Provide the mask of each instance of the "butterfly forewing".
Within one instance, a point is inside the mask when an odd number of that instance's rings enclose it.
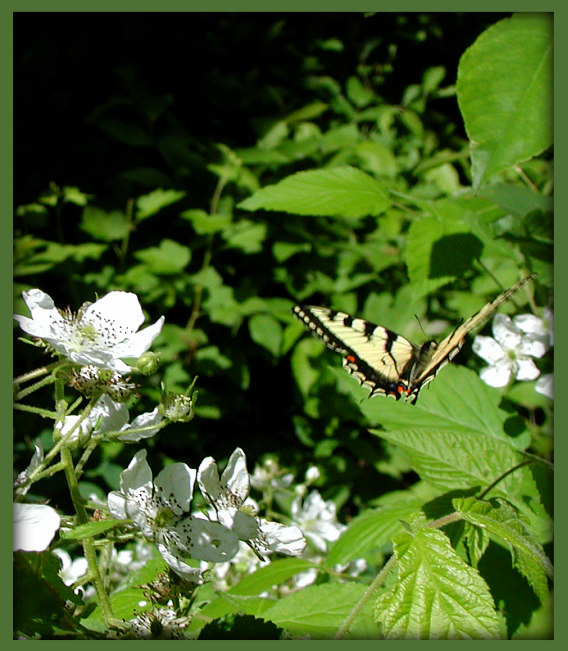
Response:
[[[488,303],[480,310],[461,324],[447,337],[439,343],[427,361],[422,366],[414,381],[419,388],[433,379],[439,370],[457,354],[463,345],[465,338],[472,330],[482,326],[492,316],[496,310],[516,292],[529,282],[535,278],[537,274],[532,274],[517,283]]]

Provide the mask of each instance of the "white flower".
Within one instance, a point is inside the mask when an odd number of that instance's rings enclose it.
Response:
[[[108,505],[113,517],[120,519],[130,518],[148,540],[154,542],[161,555],[174,571],[184,578],[198,582],[202,579],[200,570],[184,561],[190,558],[218,562],[228,561],[238,551],[238,538],[220,524],[189,515],[189,508],[193,493],[196,471],[183,463],[174,463],[166,466],[153,481],[151,469],[146,461],[146,450],[137,453],[127,469],[121,473],[120,491],[112,491],[108,496]]]
[[[246,542],[256,551],[270,551],[293,555],[299,555],[305,547],[305,538],[298,527],[268,521],[256,516],[256,511],[248,497],[250,481],[246,466],[246,458],[242,449],[238,448],[232,454],[220,479],[215,461],[211,456],[204,459],[198,470],[197,479],[202,493],[209,504],[215,509],[219,522],[235,533],[238,538]]]
[[[189,625],[190,620],[186,617],[177,617],[177,613],[173,610],[169,608],[162,608],[154,607],[151,611],[139,614],[134,619],[130,620],[135,639],[142,639],[157,640],[186,639],[182,631]]]
[[[488,362],[489,366],[481,370],[480,377],[487,384],[494,387],[502,387],[508,384],[512,376],[521,381],[536,379],[541,373],[530,357],[541,357],[546,351],[546,347],[535,330],[537,324],[534,320],[523,318],[533,315],[522,315],[515,317],[528,331],[524,331],[506,315],[498,314],[494,318],[492,327],[494,338],[479,335],[475,337],[472,348],[474,352]]]
[[[87,573],[88,569],[88,561],[83,557],[79,557],[72,560],[68,552],[60,548],[52,550],[54,551],[52,552],[60,558],[62,566],[58,573],[65,585],[70,586]]]
[[[535,390],[551,399],[555,398],[554,397],[553,374],[547,374],[540,377],[537,381],[535,386]]]
[[[326,541],[331,542],[337,540],[346,527],[336,520],[336,507],[332,500],[324,501],[320,494],[317,490],[312,490],[303,501],[301,496],[296,497],[292,503],[291,508],[292,518],[301,528],[308,539],[319,551],[324,552],[328,549]]]
[[[43,450],[40,442],[39,441],[34,444],[34,453],[32,456],[29,466],[23,471],[19,473],[14,483],[14,489],[17,495],[21,497],[25,496],[32,484],[23,485],[28,479],[32,473],[40,464],[44,458]]]
[[[538,340],[545,349],[554,346],[553,325],[553,312],[546,307],[543,311],[543,317],[538,317],[532,314],[517,315],[513,319],[516,326],[525,333],[527,334],[529,339]]]
[[[273,459],[268,459],[261,465],[256,465],[254,469],[253,473],[250,477],[250,482],[253,487],[260,491],[265,491],[269,490],[275,493],[281,492],[285,492],[293,482],[294,476],[292,473],[285,473]]]
[[[151,412],[145,412],[134,419],[132,423],[128,423],[129,415],[127,407],[122,403],[114,402],[108,395],[103,395],[97,401],[88,415],[70,435],[69,442],[76,440],[82,442],[90,436],[93,431],[100,436],[110,432],[122,431],[125,433],[113,437],[119,440],[132,442],[148,438],[155,435],[159,430],[158,424],[164,419],[159,413],[157,407]],[[58,424],[57,428],[63,437],[76,427],[80,417],[76,415],[66,416],[63,422]]]
[[[47,549],[60,525],[60,517],[54,509],[47,505],[14,503],[13,508],[13,551],[43,551]]]
[[[140,331],[144,317],[137,295],[127,292],[113,291],[93,303],[84,303],[76,315],[58,310],[50,296],[37,288],[22,293],[31,314],[31,318],[19,315],[13,316],[23,330],[27,333],[43,340],[52,346],[56,351],[65,355],[74,363],[86,365],[90,364],[125,374],[132,369],[122,359],[136,359],[146,352],[160,332],[165,318],[161,317],[154,324]]]
[[[73,369],[69,381],[69,385],[76,389],[80,393],[89,398],[97,398],[103,395],[107,395],[116,402],[124,402],[133,395],[138,387],[136,383],[131,382],[130,378],[126,378],[121,374],[111,370],[100,368],[94,365],[90,364]]]

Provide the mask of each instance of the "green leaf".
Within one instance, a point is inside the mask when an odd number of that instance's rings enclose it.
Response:
[[[163,239],[158,247],[151,247],[138,251],[134,253],[135,257],[146,264],[153,273],[160,274],[175,274],[181,272],[187,265],[191,258],[191,253],[189,248],[181,245],[172,240]]]
[[[388,399],[373,398],[362,403],[361,409],[371,423],[377,423],[389,430],[412,428],[432,428],[454,430],[466,430],[498,439],[512,448],[517,447],[515,441],[504,432],[504,424],[509,415],[499,407],[501,393],[483,383],[474,371],[454,364],[450,364],[441,370],[434,380],[422,390],[416,406]]]
[[[461,219],[465,210],[458,202],[439,201],[432,205],[433,216],[424,217],[412,223],[408,235],[405,259],[408,269],[409,278],[416,293],[422,295],[431,292],[457,277],[461,277],[472,268],[475,260],[480,257],[483,249],[482,243],[477,236],[470,232],[470,227]],[[455,255],[456,250],[460,250],[460,256]]]
[[[272,589],[274,585],[280,585],[298,573],[306,571],[314,567],[314,563],[305,559],[295,558],[286,558],[273,561],[269,565],[260,568],[251,574],[247,575],[228,591],[232,595],[258,595],[264,592]]]
[[[128,220],[125,214],[118,210],[109,212],[93,207],[86,207],[83,213],[81,221],[81,229],[96,239],[108,242],[124,239],[128,234],[130,227]]]
[[[249,320],[248,324],[251,337],[256,343],[265,348],[275,356],[279,354],[282,342],[282,328],[279,322],[270,314],[255,314]]]
[[[504,635],[503,622],[497,612],[489,589],[477,571],[468,565],[459,557],[442,531],[425,527],[413,533],[402,533],[394,538],[398,575],[396,583],[379,597],[375,606],[375,614],[382,627],[383,636],[388,639],[501,639]]]
[[[196,209],[193,209],[182,212],[179,216],[190,221],[197,234],[201,235],[205,235],[222,231],[229,227],[232,221],[231,216],[222,214],[211,215],[204,210]]]
[[[353,520],[339,538],[332,546],[329,552],[327,560],[328,565],[344,564],[363,555],[373,549],[379,549],[390,542],[393,536],[401,531],[402,527],[401,520],[406,520],[421,504],[423,500],[413,499],[409,498],[404,504],[366,511],[361,515]]]
[[[291,594],[281,599],[269,610],[264,614],[264,618],[288,630],[292,635],[299,636],[309,635],[311,639],[329,639],[334,636],[355,605],[362,597],[366,589],[365,585],[356,583],[344,584],[330,584],[309,586],[300,591]],[[377,637],[378,632],[377,627],[373,624],[370,606],[366,606],[362,613],[349,630],[350,637],[363,639]]]
[[[142,613],[151,609],[152,604],[142,588],[126,588],[110,595],[110,601],[114,616],[125,621],[129,620]],[[107,626],[104,620],[102,612],[98,605],[90,616],[80,621],[90,630],[103,631],[107,630]]]
[[[544,151],[552,142],[552,88],[553,16],[547,13],[513,15],[488,28],[463,55],[458,68],[457,90],[459,106],[464,118],[467,133],[472,145],[472,172],[474,189],[478,187],[492,175]]]
[[[105,519],[105,520],[89,522],[88,524],[81,525],[69,530],[61,531],[59,536],[63,539],[78,540],[86,538],[93,537],[101,534],[116,526],[120,521],[112,519]]]
[[[466,521],[478,527],[494,540],[507,547],[511,550],[514,566],[525,576],[542,603],[548,598],[548,589],[547,576],[553,578],[553,567],[540,544],[511,506],[502,500],[496,500],[497,508],[486,502],[482,502],[474,498],[463,499],[457,498],[452,501],[456,509]]]
[[[276,184],[261,189],[238,205],[242,208],[248,210],[262,209],[288,212],[300,215],[358,218],[369,215],[380,215],[390,206],[390,201],[384,192],[373,178],[356,168],[345,166],[330,169],[299,172],[288,177]]]
[[[255,253],[261,251],[263,247],[263,243],[266,237],[267,225],[263,223],[256,223],[246,219],[242,219],[234,224],[232,227],[227,229],[222,232],[222,236],[229,247],[239,249],[246,253]]]
[[[321,353],[321,345],[317,341],[309,339],[303,339],[294,347],[291,358],[291,366],[293,375],[299,389],[305,398],[309,393],[311,388],[320,376],[320,372],[311,364],[310,357]]]
[[[154,215],[165,207],[177,202],[186,196],[186,193],[182,191],[157,189],[148,194],[138,197],[136,204],[137,209],[136,216],[136,220],[142,220]]]

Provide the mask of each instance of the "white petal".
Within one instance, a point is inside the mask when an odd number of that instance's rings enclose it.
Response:
[[[121,374],[125,374],[130,372],[131,368],[120,360],[114,353],[108,350],[90,349],[86,350],[74,351],[69,352],[67,348],[64,349],[60,344],[58,349],[57,344],[49,340],[50,343],[60,352],[67,354],[72,362],[83,365],[93,365],[102,368],[112,370]]]
[[[119,323],[122,328],[125,328],[135,333],[144,321],[144,315],[138,299],[137,295],[133,293],[120,291],[111,291],[103,297],[94,302],[84,311],[84,319],[91,319],[96,315],[101,317],[106,320]]]
[[[120,484],[122,492],[126,494],[130,491],[137,491],[142,488],[146,489],[149,495],[153,493],[152,476],[152,472],[146,460],[147,453],[146,450],[139,450],[129,464],[128,468],[121,472]]]
[[[41,505],[14,503],[13,508],[13,551],[44,551],[48,547],[60,525],[60,517],[54,509],[46,505]]]
[[[525,335],[522,340],[521,344],[519,348],[519,353],[523,355],[528,355],[532,357],[539,358],[545,354],[547,349],[546,343],[541,338],[534,335]]]
[[[202,574],[200,568],[191,566],[184,562],[180,556],[174,553],[162,543],[157,543],[156,546],[158,550],[168,565],[175,572],[185,580],[199,584],[203,583]]]
[[[157,427],[140,432],[131,432],[130,430],[141,428],[149,427],[153,425],[157,425],[163,421],[163,416],[159,413],[159,409],[157,407],[151,412],[146,412],[135,418],[131,424],[127,424],[119,428],[126,433],[118,436],[118,440],[135,441],[152,437],[161,429]]]
[[[208,502],[212,505],[223,496],[224,491],[223,491],[219,477],[217,466],[213,457],[206,457],[201,463],[198,469],[197,475],[197,479],[201,492]]]
[[[480,373],[480,377],[484,382],[490,386],[498,388],[507,385],[510,379],[512,370],[511,367],[513,365],[505,360],[501,363],[481,369]]]
[[[505,357],[505,353],[499,343],[491,337],[479,335],[474,338],[472,346],[472,350],[479,356],[490,364],[494,364],[500,361]]]
[[[185,512],[189,512],[189,507],[193,494],[194,485],[196,476],[196,470],[190,468],[184,463],[177,462],[166,466],[157,476],[154,482],[155,486],[160,490],[161,501],[166,503],[176,515],[180,515]]]
[[[540,377],[537,381],[535,385],[536,391],[552,399],[554,398],[553,374],[547,374]]]
[[[540,374],[540,370],[536,366],[532,360],[533,359],[520,357],[517,360],[517,366],[516,379],[522,381],[533,380],[537,378]]]
[[[495,338],[504,349],[508,350],[512,350],[518,347],[521,341],[521,332],[507,315],[501,314],[497,314],[494,319],[492,329]]]
[[[302,553],[306,545],[306,540],[301,530],[297,527],[293,525],[285,525],[260,519],[260,529],[268,548],[273,551],[293,555],[298,555]]]
[[[125,496],[121,493],[117,491],[111,491],[107,497],[107,502],[111,515],[116,519],[125,519],[129,517],[126,510],[126,500]]]
[[[165,319],[162,315],[155,323],[132,335],[123,341],[116,344],[113,348],[114,354],[118,357],[130,358],[137,359],[150,348],[154,340],[160,333],[164,323]]]
[[[98,423],[97,433],[101,434],[105,432],[120,430],[124,425],[128,423],[129,415],[127,407],[122,403],[114,402],[108,395],[102,395],[95,404],[90,414],[90,419],[94,425]]]
[[[548,337],[549,330],[544,320],[543,319],[532,314],[522,314],[514,317],[513,320],[516,326],[521,329],[524,333],[544,336]]]
[[[223,509],[218,512],[219,522],[229,529],[241,540],[246,541],[254,538],[258,532],[258,522],[257,518],[247,513],[233,509]]]
[[[248,496],[250,484],[250,478],[247,470],[245,453],[240,448],[236,448],[232,454],[221,477],[221,484],[242,501]]]
[[[191,516],[178,523],[175,530],[186,537],[184,546],[192,558],[206,561],[219,562],[225,562],[234,557],[239,548],[239,541],[237,536],[219,523]]]

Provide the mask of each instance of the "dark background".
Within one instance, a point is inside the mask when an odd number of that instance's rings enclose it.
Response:
[[[191,186],[191,160],[165,160],[148,144],[126,147],[104,131],[109,108],[134,124],[151,121],[151,115],[136,113],[131,104],[144,105],[145,98],[161,98],[169,104],[169,116],[185,131],[188,151],[199,154],[205,142],[223,142],[234,148],[253,145],[262,129],[261,117],[283,115],[314,99],[309,87],[310,75],[328,75],[342,84],[361,62],[372,61],[381,83],[381,93],[387,103],[397,103],[408,83],[419,83],[422,73],[431,66],[443,65],[447,71],[446,84],[454,84],[459,57],[483,30],[508,13],[380,13],[367,16],[360,13],[17,13],[14,17],[14,193],[16,205],[35,200],[51,181],[75,186],[115,205],[130,195],[144,189],[140,180],[128,183],[115,177],[133,165],[159,167],[173,186]],[[448,120],[461,124],[455,102],[445,102],[443,110],[451,110]],[[322,42],[334,38],[344,43],[341,52],[322,48]]]
[[[186,191],[188,207],[208,210],[217,180],[206,168],[214,159],[217,142],[234,148],[252,147],[274,121],[314,101],[328,102],[331,95],[313,80],[327,78],[344,89],[348,78],[358,74],[387,105],[399,105],[408,86],[420,83],[425,71],[435,65],[447,69],[443,86],[454,85],[459,58],[484,29],[508,14],[484,13],[230,13],[17,13],[14,17],[14,206],[33,203],[53,182],[60,186],[75,186],[93,196],[93,205],[123,212],[128,200],[162,187]],[[334,396],[319,420],[291,422],[300,401],[291,379],[289,355],[275,360],[251,340],[246,326],[230,329],[205,317],[198,325],[235,367],[227,371],[188,364],[192,375],[199,375],[200,404],[210,399],[224,411],[220,420],[197,418],[190,424],[173,424],[151,442],[169,459],[195,461],[209,454],[228,456],[236,445],[245,445],[250,467],[266,452],[276,450],[282,464],[310,465],[317,441],[326,440],[326,422],[341,413],[342,422],[336,448],[329,447],[327,461],[337,483],[352,482],[366,499],[377,494],[377,474],[370,464],[381,452],[374,440],[357,436],[359,425],[349,407]],[[25,287],[40,287],[52,296],[57,306],[78,306],[109,289],[90,281],[107,265],[115,277],[137,262],[131,255],[121,269],[110,248],[102,259],[56,263],[49,271],[16,278]],[[219,250],[213,264],[241,302],[251,294],[292,300],[294,294],[273,281],[268,240],[263,251],[247,256],[233,250]],[[46,216],[27,215],[15,220],[15,235],[73,244],[92,241],[80,227],[81,208],[69,202]],[[130,244],[138,249],[154,246],[165,236],[192,248],[192,262],[185,276],[198,270],[203,258],[203,243],[189,237],[187,223],[176,220],[175,214],[139,223]],[[421,120],[449,150],[463,148],[466,138],[455,97],[430,100]],[[184,324],[193,306],[192,286],[187,286],[172,306],[140,300],[151,322],[164,313],[167,323]],[[27,465],[39,426],[36,414],[15,413],[20,469]],[[286,271],[300,283],[316,269],[333,277],[336,259],[306,255]],[[38,366],[38,349],[16,342],[16,375]],[[288,239],[286,228],[304,228],[287,219],[269,221],[273,240]],[[242,391],[234,377],[245,367],[250,370],[250,386]],[[127,465],[133,453],[127,446],[113,472]],[[97,459],[101,466],[93,475],[107,473],[108,459]],[[52,408],[49,390],[37,396]],[[342,471],[337,468],[342,455],[349,459]],[[325,219],[318,222],[327,238]],[[278,171],[289,175],[299,167]],[[452,137],[461,142],[452,148]]]

